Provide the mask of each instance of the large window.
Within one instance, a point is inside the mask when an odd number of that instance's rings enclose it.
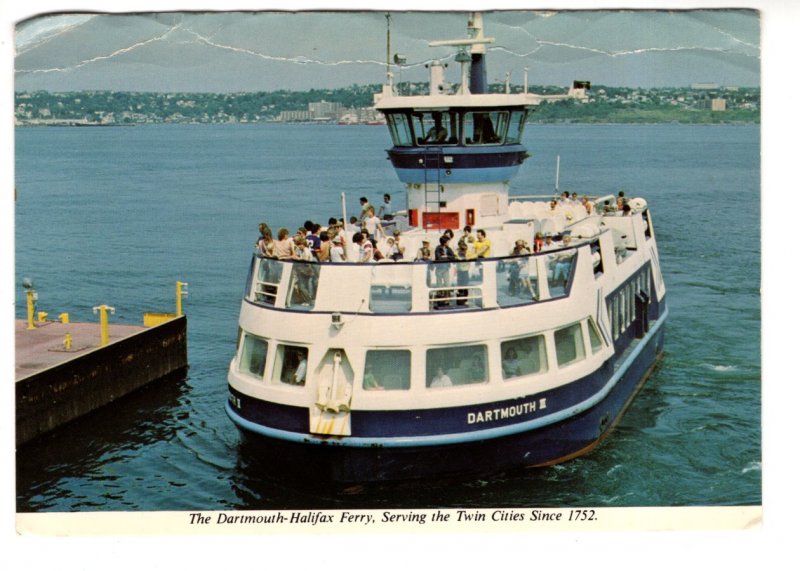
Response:
[[[279,345],[277,349],[276,354],[272,380],[277,383],[278,382],[294,385],[305,385],[308,369],[308,348],[300,346]]]
[[[375,264],[372,269],[369,308],[374,313],[406,313],[412,310],[412,288],[413,266],[409,264]]]
[[[412,122],[417,144],[422,145],[436,145],[457,144],[459,140],[458,125],[458,118],[456,112],[436,112],[414,113],[412,116]]]
[[[487,352],[485,344],[476,346],[466,346],[431,349],[427,350],[426,371],[426,386],[436,388],[488,382],[487,369]]]
[[[313,308],[314,306],[319,278],[320,267],[317,263],[307,262],[293,262],[292,269],[287,297],[286,307],[309,310]]]
[[[259,379],[263,378],[265,369],[268,345],[266,340],[260,338],[244,332],[238,370],[243,373]]]
[[[506,341],[501,344],[502,369],[503,379],[511,379],[527,375],[542,373],[547,371],[547,357],[544,338],[541,334],[524,338]]]
[[[386,116],[394,146],[413,146],[413,135],[409,123],[405,114],[401,113],[388,113]]]
[[[567,287],[573,268],[576,256],[576,251],[573,249],[559,252],[548,256],[548,284],[551,296],[556,297],[566,295]]]
[[[279,284],[282,276],[283,268],[284,264],[275,259],[263,258],[258,261],[258,270],[255,284],[254,293],[255,300],[270,305],[275,305],[275,301]]]
[[[363,389],[368,390],[408,390],[410,386],[410,371],[411,355],[409,350],[367,350],[363,381]]]
[[[526,111],[515,111],[511,113],[508,131],[506,138],[506,144],[516,144],[521,142],[522,135],[524,128],[526,116]]]
[[[572,364],[585,358],[585,352],[580,322],[564,328],[555,331],[555,339],[557,362],[559,367],[563,367]]]
[[[498,305],[505,307],[530,303],[539,299],[539,290],[536,258],[531,256],[524,256],[516,258],[512,258],[496,264],[497,272],[497,297]]]
[[[501,144],[508,128],[508,119],[509,115],[507,111],[496,111],[492,112],[469,112],[464,115],[464,124],[465,144],[470,145],[493,144]]]

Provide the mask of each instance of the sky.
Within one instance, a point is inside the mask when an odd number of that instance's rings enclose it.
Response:
[[[467,15],[463,12],[392,11],[389,23],[385,11],[292,12],[198,12],[114,14],[51,14],[22,21],[15,27],[15,91],[54,91],[101,90],[173,92],[222,92],[302,90],[382,83],[386,76],[387,30],[391,36],[391,55],[403,54],[407,64],[392,67],[396,80],[427,81],[426,64],[437,58],[449,64],[449,81],[458,82],[459,74],[453,47],[429,48],[430,40],[465,38]],[[757,10],[720,9],[716,10],[495,11],[484,14],[486,35],[496,39],[488,48],[489,81],[522,84],[527,70],[529,84],[566,86],[576,79],[590,80],[595,85],[638,87],[684,87],[696,82],[753,87],[760,84],[760,18]]]

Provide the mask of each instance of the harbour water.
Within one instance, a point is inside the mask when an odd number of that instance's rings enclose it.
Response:
[[[288,482],[258,460],[258,449],[243,441],[224,411],[227,366],[235,351],[239,304],[259,221],[295,229],[308,218],[323,222],[341,214],[340,193],[345,191],[349,211],[355,213],[360,195],[375,201],[389,191],[396,206],[404,203],[403,191],[382,151],[390,145],[385,126],[273,125],[167,125],[91,128],[17,128],[16,133],[16,313],[24,318],[23,275],[32,279],[39,295],[39,309],[54,315],[66,311],[77,321],[92,321],[92,307],[104,303],[115,307],[114,323],[141,323],[143,311],[170,311],[174,306],[174,281],[188,281],[189,371],[187,378],[154,385],[21,449],[17,456],[17,510],[23,512],[413,507],[723,506],[761,504],[760,139],[758,126],[614,125],[529,125],[525,142],[532,157],[524,164],[513,188],[515,194],[545,194],[553,191],[557,154],[561,163],[560,189],[581,194],[618,193],[646,198],[651,207],[670,310],[664,359],[610,438],[589,455],[555,467],[499,475],[491,478],[337,490],[319,481]]]

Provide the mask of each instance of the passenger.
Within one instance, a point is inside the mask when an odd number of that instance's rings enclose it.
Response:
[[[559,204],[563,206],[569,204],[569,194],[567,191],[563,191],[565,192],[562,192],[559,198]]]
[[[622,208],[622,215],[625,216],[630,216],[632,211],[631,208],[630,204],[626,203],[625,203]]]
[[[571,204],[576,205],[576,206],[581,204],[581,202],[576,191],[571,194],[571,201],[570,199]]]
[[[624,191],[619,191],[617,200],[617,204],[616,207],[617,211],[622,211],[624,207],[624,205],[628,202],[626,198],[625,199],[625,195]]]
[[[303,261],[314,261],[314,257],[308,243],[307,239],[301,236],[296,236],[294,239],[294,252],[292,259]]]
[[[467,243],[468,247],[475,242],[475,237],[472,233],[472,228],[470,225],[466,225],[463,229],[461,238]]]
[[[430,247],[430,241],[426,239],[422,241],[422,245],[419,249],[416,256],[415,261],[431,261],[433,256]]]
[[[480,354],[476,353],[472,358],[470,365],[470,381],[476,382],[485,381],[486,379],[485,369],[483,360]]]
[[[319,255],[319,252],[321,245],[320,235],[321,227],[318,223],[312,223],[310,229],[307,234],[306,237],[309,243],[309,246],[314,257],[318,259]]]
[[[365,364],[365,370],[363,380],[363,386],[365,390],[383,390],[384,388],[377,380],[374,375],[371,364]]]
[[[286,228],[280,228],[278,234],[278,240],[275,244],[274,252],[276,257],[283,260],[292,259],[294,256],[294,242],[292,237],[290,237],[289,230]]]
[[[533,248],[534,253],[541,252],[544,242],[544,238],[542,232],[536,232],[534,237]]]
[[[610,200],[606,200],[604,203],[603,209],[603,213],[606,214],[611,214],[615,212],[616,212],[616,203],[612,204]]]
[[[259,228],[260,236],[256,245],[258,253],[265,257],[275,257],[275,244],[270,227],[265,223],[260,223]]]
[[[589,201],[588,196],[584,195],[582,199],[582,204],[584,207],[588,215],[592,215],[592,203]]]
[[[509,347],[506,351],[502,361],[503,378],[509,378],[519,376],[522,374],[521,369],[516,350],[513,347]]]
[[[332,245],[330,251],[330,261],[336,263],[346,262],[346,256],[345,251],[343,245],[343,239],[341,234],[337,234],[331,241]]]
[[[373,261],[377,262],[388,261],[388,260],[382,251],[377,247],[377,243],[374,239],[368,238],[367,240],[371,243],[372,247],[373,255]]]
[[[436,374],[428,386],[432,388],[444,387],[448,387],[453,385],[452,381],[445,373],[442,367],[438,367]]]
[[[393,261],[397,261],[402,260],[403,256],[402,252],[400,250],[398,245],[393,237],[389,237],[387,240],[386,254],[386,258]]]
[[[456,265],[456,282],[459,287],[458,292],[457,305],[466,305],[467,301],[469,280],[470,260],[476,257],[474,251],[470,251],[466,241],[463,237],[458,243],[456,255],[459,261]]]
[[[376,240],[380,237],[385,237],[385,232],[382,226],[381,221],[375,214],[374,208],[371,205],[367,210],[366,216],[363,221],[363,227],[367,230],[369,237]]]
[[[320,248],[317,257],[318,261],[322,262],[326,262],[330,261],[331,240],[327,231],[323,231],[319,233],[320,243]]]
[[[347,231],[353,233],[362,231],[359,223],[358,218],[352,215],[349,219],[349,223],[346,228]]]
[[[405,246],[401,244],[401,233],[398,229],[393,232],[393,239],[394,243],[389,257],[395,261],[399,261],[405,258]]]
[[[362,196],[359,200],[360,200],[361,209],[359,218],[358,219],[359,224],[363,222],[367,214],[368,209],[371,207],[367,198]]]
[[[450,237],[444,233],[439,239],[439,243],[434,252],[434,258],[438,263],[434,267],[434,271],[437,287],[442,288],[447,287],[451,285],[450,270],[451,272],[451,264],[446,262],[451,262],[456,260],[455,254],[449,244]],[[450,306],[451,291],[447,290],[440,290],[436,292],[436,296],[440,300],[434,305],[437,307]]]
[[[378,217],[383,220],[390,221],[394,219],[394,211],[392,207],[391,198],[390,194],[386,193],[383,196],[383,204],[380,205],[378,213]]]
[[[563,282],[564,287],[566,288],[567,282],[573,259],[574,253],[568,251],[555,255],[555,262],[553,276],[553,281],[556,283]],[[562,246],[567,247],[571,246],[571,239],[570,235],[565,235],[563,238]]]
[[[298,356],[298,363],[296,368],[290,379],[291,384],[300,385],[305,385],[307,366],[307,360],[305,354],[301,352]]]
[[[476,258],[487,258],[491,256],[491,241],[487,237],[485,232],[482,228],[477,231],[477,239],[474,244],[475,248]]]
[[[433,112],[434,125],[430,128],[423,141],[426,143],[442,143],[446,141],[448,136],[447,130],[442,123],[442,112]]]
[[[541,251],[546,251],[555,249],[557,246],[552,239],[552,234],[548,232],[544,236],[544,241],[541,248]]]
[[[359,232],[353,235],[353,242],[358,248],[357,262],[364,263],[371,262],[373,259],[373,248],[371,242],[363,235],[365,234]]]
[[[520,240],[520,244],[516,255],[523,256],[517,259],[517,264],[519,268],[518,277],[520,287],[520,291],[524,288],[528,293],[531,300],[536,300],[537,296],[535,292],[531,281],[529,272],[530,256],[531,252],[527,244],[524,240]]]

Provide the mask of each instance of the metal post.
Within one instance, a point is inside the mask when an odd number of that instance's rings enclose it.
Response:
[[[183,315],[182,304],[182,299],[184,296],[188,296],[188,289],[184,291],[184,286],[188,288],[188,283],[184,282],[176,281],[176,317]]]
[[[115,308],[105,305],[102,305],[93,307],[93,313],[97,314],[98,310],[100,311],[100,317],[101,337],[100,346],[106,346],[109,342],[109,333],[108,312],[109,310],[112,314],[115,312]]]
[[[36,292],[31,289],[26,290],[27,312],[27,319],[28,323],[27,328],[28,330],[32,330],[36,328],[34,322],[35,304],[36,296]]]

